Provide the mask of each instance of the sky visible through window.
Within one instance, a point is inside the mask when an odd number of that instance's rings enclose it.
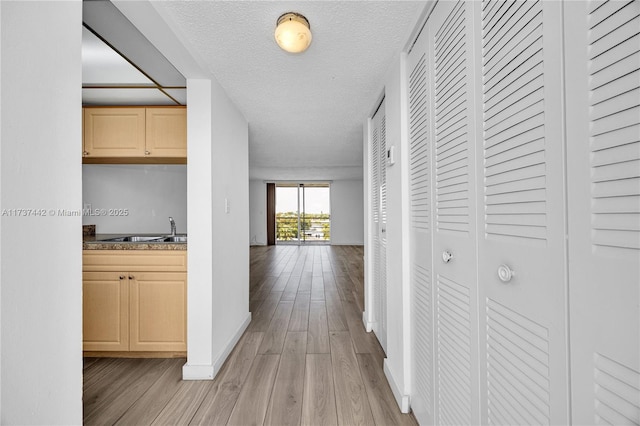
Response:
[[[330,191],[329,187],[305,187],[305,209],[307,214],[320,213],[330,213]],[[297,187],[276,187],[276,212],[296,212],[298,209]],[[300,209],[303,209],[301,197],[300,204]]]

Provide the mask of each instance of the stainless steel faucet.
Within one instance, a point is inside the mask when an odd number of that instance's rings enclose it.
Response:
[[[173,218],[171,217],[169,217],[169,220],[171,228],[171,236],[175,236],[176,234],[176,224]]]

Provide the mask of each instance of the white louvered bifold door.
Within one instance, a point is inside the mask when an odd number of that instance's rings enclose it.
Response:
[[[481,70],[479,98],[482,140],[478,147],[478,190],[481,195],[478,212],[481,229],[479,237],[480,321],[482,424],[568,424],[568,393],[565,252],[565,238],[562,82],[562,2],[529,1],[507,2],[494,0],[475,3],[481,54],[476,69]]]
[[[379,237],[380,231],[380,192],[379,188],[380,176],[380,117],[376,114],[371,118],[370,163],[371,177],[370,181],[371,203],[371,215],[373,224],[372,237],[372,247],[373,261],[371,283],[372,291],[372,295],[373,319],[372,327],[375,331],[379,326],[381,306],[380,270],[380,241]]]
[[[373,296],[374,315],[373,330],[382,347],[386,352],[387,294],[386,269],[386,229],[387,207],[386,184],[386,127],[385,104],[384,99],[372,118],[372,145],[371,149],[372,173],[371,185],[374,228],[373,233],[373,255],[374,259]]]
[[[407,58],[408,88],[409,103],[408,107],[409,153],[410,213],[411,311],[412,348],[411,363],[413,390],[411,397],[411,408],[419,424],[434,424],[433,391],[433,306],[432,283],[431,214],[431,134],[429,118],[430,105],[428,95],[429,88],[428,71],[430,64],[427,54],[427,35],[426,30],[417,40]]]
[[[386,272],[387,268],[386,244],[387,206],[386,175],[386,159],[387,155],[386,146],[386,125],[385,102],[383,100],[376,114],[377,120],[379,123],[380,141],[379,152],[379,168],[380,172],[379,177],[380,206],[379,215],[380,220],[379,247],[379,270],[380,292],[378,327],[374,330],[379,341],[384,351],[387,352],[387,276]]]
[[[572,419],[575,424],[640,424],[640,105],[640,1],[583,1],[565,3],[566,64],[567,74],[567,160],[569,247],[569,269],[571,344]]]
[[[435,412],[437,424],[478,424],[479,420],[478,324],[476,230],[475,220],[476,196],[474,101],[473,2],[439,2],[432,13],[428,32],[429,44],[431,95],[434,102],[431,107],[433,184],[434,193],[433,254],[435,319],[435,350],[436,372]]]

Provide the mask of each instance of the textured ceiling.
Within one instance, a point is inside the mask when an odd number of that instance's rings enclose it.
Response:
[[[362,125],[383,91],[384,78],[395,55],[402,50],[426,2],[392,1],[158,1],[153,4],[168,20],[170,25],[196,50],[249,122],[251,178],[267,179],[332,179],[362,176]],[[309,19],[313,36],[312,44],[306,52],[296,55],[281,51],[273,40],[276,18],[288,11],[300,12]]]

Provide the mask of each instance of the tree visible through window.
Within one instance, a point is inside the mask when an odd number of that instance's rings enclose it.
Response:
[[[278,242],[288,243],[321,242],[330,242],[329,184],[285,184],[276,186],[276,238]]]

